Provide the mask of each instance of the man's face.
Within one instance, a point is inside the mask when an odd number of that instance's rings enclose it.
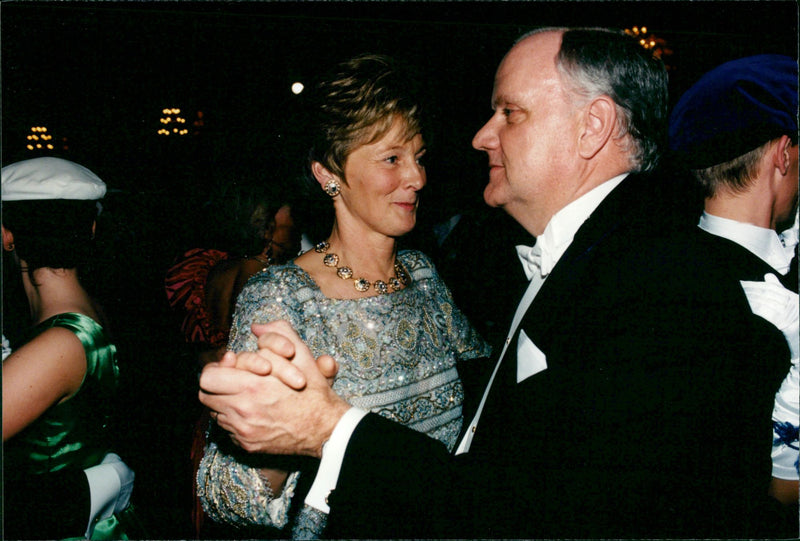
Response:
[[[569,94],[564,87],[555,66],[555,57],[560,46],[561,34],[557,32],[547,32],[528,37],[510,50],[498,68],[492,99],[494,114],[473,138],[473,147],[488,153],[490,171],[489,182],[484,191],[484,199],[488,205],[502,207],[533,235],[540,235],[553,215],[571,201],[577,189],[579,180],[576,147],[578,141],[581,111],[569,102]]]

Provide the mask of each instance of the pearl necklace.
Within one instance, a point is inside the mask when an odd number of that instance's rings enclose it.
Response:
[[[363,277],[355,279],[353,282],[355,289],[360,292],[367,292],[372,286],[380,294],[385,294],[399,290],[410,283],[410,276],[399,262],[395,261],[394,265],[395,275],[386,281],[378,280],[372,283]],[[353,270],[347,266],[338,267],[339,257],[336,253],[326,253],[330,247],[328,241],[322,241],[315,246],[315,252],[324,254],[323,261],[324,265],[328,267],[335,267],[337,276],[344,280],[352,279],[354,275]]]

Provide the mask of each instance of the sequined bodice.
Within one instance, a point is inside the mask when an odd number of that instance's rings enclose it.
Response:
[[[339,363],[340,367],[333,388],[351,404],[399,421],[440,440],[452,450],[460,430],[463,389],[456,371],[456,360],[489,356],[489,349],[454,305],[451,295],[426,256],[417,251],[404,251],[397,256],[412,277],[411,284],[403,290],[387,295],[353,299],[332,299],[324,296],[310,276],[294,263],[272,267],[250,279],[238,300],[229,346],[233,351],[254,350],[256,346],[250,327],[251,323],[287,319],[316,356],[330,353]]]

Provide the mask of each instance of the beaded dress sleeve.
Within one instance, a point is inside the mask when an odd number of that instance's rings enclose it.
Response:
[[[282,493],[276,497],[268,481],[259,470],[265,464],[257,464],[260,457],[247,454],[224,441],[224,436],[214,437],[218,431],[213,425],[209,431],[203,457],[200,463],[197,476],[197,493],[207,515],[214,521],[240,527],[261,526],[283,528],[288,523],[288,514],[297,481],[298,473],[292,473],[286,481]],[[276,266],[266,272],[258,274],[249,280],[238,298],[227,349],[234,351],[253,351],[257,349],[255,337],[249,330],[252,321],[266,322],[282,319],[290,320],[294,325],[297,320],[293,313],[293,306],[297,304]]]

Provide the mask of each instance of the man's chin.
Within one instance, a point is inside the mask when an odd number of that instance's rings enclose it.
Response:
[[[504,203],[497,192],[497,191],[490,183],[485,189],[483,193],[483,197],[486,204],[491,207],[496,208],[502,207]]]

